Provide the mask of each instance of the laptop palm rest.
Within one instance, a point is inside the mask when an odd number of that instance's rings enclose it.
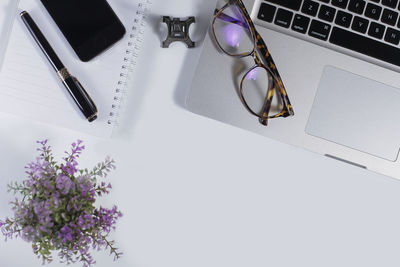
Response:
[[[396,161],[400,150],[400,89],[393,87],[330,66],[326,66],[323,73],[306,130],[308,134],[342,145],[391,161]]]

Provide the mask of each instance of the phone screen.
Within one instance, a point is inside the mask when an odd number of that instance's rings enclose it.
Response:
[[[125,33],[125,29],[116,15],[109,5],[106,0],[41,0],[43,4],[63,34],[80,58],[86,60],[95,56],[122,37]]]

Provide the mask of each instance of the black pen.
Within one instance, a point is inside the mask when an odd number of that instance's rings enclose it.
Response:
[[[25,11],[20,13],[22,19],[26,26],[38,45],[57,73],[62,82],[87,120],[91,122],[97,119],[97,108],[95,104],[91,98],[86,91],[75,77],[70,74],[57,55],[37,25],[29,14]]]

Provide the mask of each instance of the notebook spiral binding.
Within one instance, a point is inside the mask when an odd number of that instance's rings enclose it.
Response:
[[[137,10],[133,19],[133,25],[129,33],[129,39],[124,57],[119,80],[115,89],[115,93],[112,106],[109,114],[108,125],[118,125],[119,118],[124,104],[124,100],[126,99],[128,86],[128,82],[133,71],[138,61],[139,53],[143,40],[144,31],[146,24],[146,17],[151,8],[152,2],[149,0],[144,0],[138,4]]]

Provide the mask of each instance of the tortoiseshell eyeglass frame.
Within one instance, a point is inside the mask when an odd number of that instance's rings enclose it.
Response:
[[[293,116],[294,112],[282,80],[272,57],[263,39],[256,29],[242,1],[240,0],[229,0],[227,4],[220,9],[216,9],[214,13],[214,18],[212,24],[212,31],[218,47],[226,54],[230,56],[242,58],[244,57],[251,56],[254,58],[255,64],[244,76],[240,84],[240,90],[239,92],[240,98],[246,109],[253,115],[258,117],[260,123],[266,126],[269,119]],[[224,50],[218,41],[214,26],[217,19],[221,19],[224,21],[236,24],[246,28],[251,32],[254,43],[254,47],[251,52],[234,55],[230,54]],[[243,86],[245,79],[249,73],[259,67],[263,68],[272,76],[272,81],[271,85],[268,89],[262,110],[259,115],[251,109],[247,103],[243,94]],[[271,116],[269,115],[275,91],[280,95],[282,102],[282,109],[278,114]],[[237,6],[245,19],[247,23],[236,19],[224,13],[224,10],[232,6]],[[264,64],[261,59],[266,63]]]

